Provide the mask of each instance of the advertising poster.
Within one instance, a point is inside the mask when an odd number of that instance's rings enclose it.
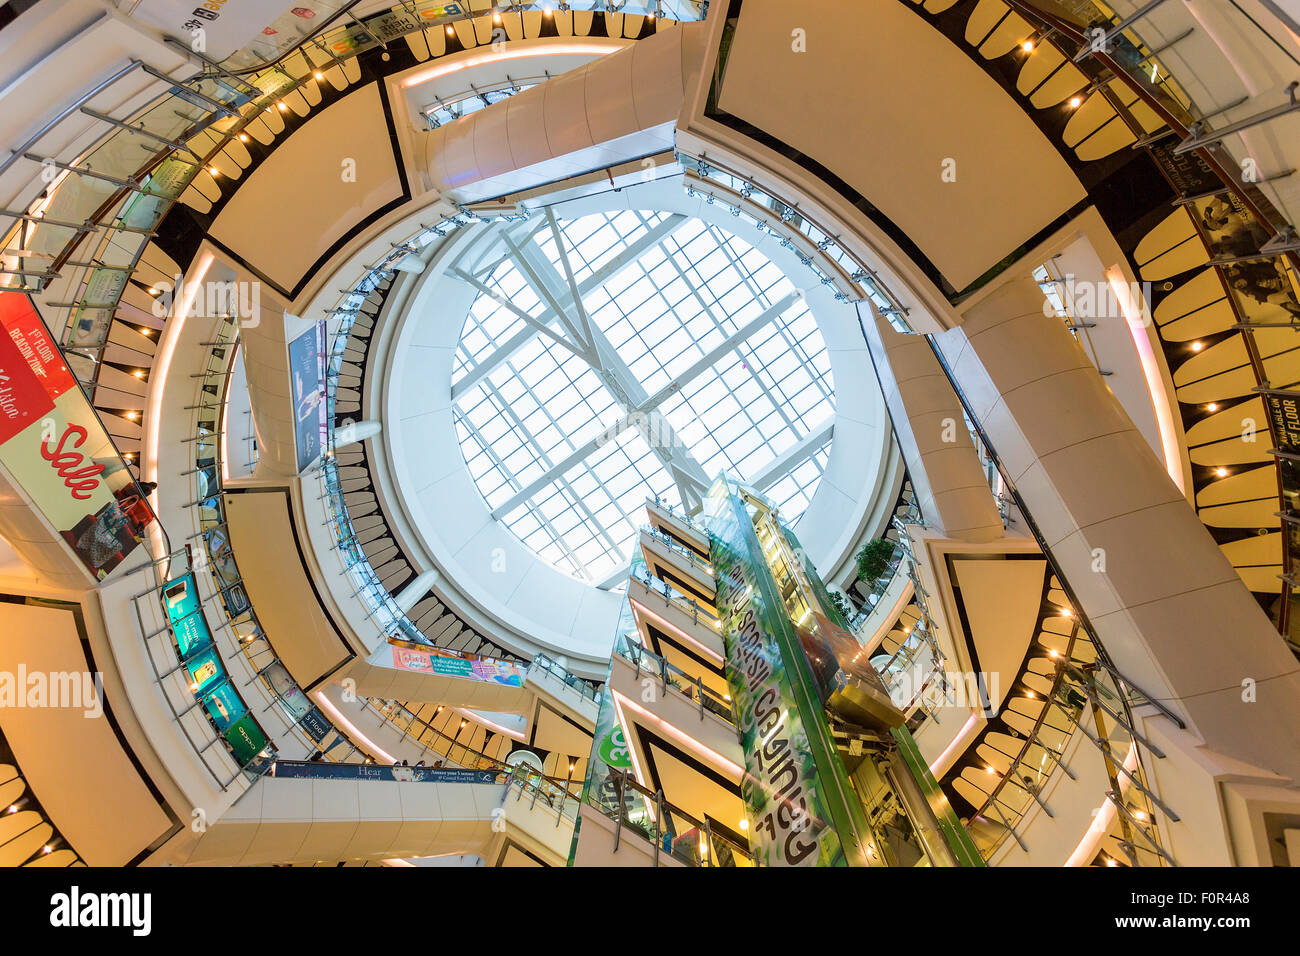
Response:
[[[230,682],[225,681],[209,693],[204,699],[204,706],[218,731],[224,735],[235,722],[248,713],[247,708]]]
[[[245,714],[228,727],[223,735],[230,746],[233,758],[242,766],[248,764],[259,754],[267,748],[268,742],[251,714]]]
[[[0,294],[0,413],[0,461],[96,578],[104,578],[138,546],[153,515],[116,449],[64,361],[63,355],[27,298],[14,292]]]
[[[190,679],[191,689],[197,697],[204,695],[226,676],[223,666],[215,649],[211,648],[201,652],[186,662],[185,667]]]
[[[749,815],[751,851],[759,866],[826,866],[847,865],[837,829],[829,824],[830,814],[819,778],[817,762],[793,685],[798,676],[789,672],[777,634],[785,609],[768,605],[763,589],[746,562],[751,555],[746,536],[753,538],[744,506],[734,499],[726,482],[720,479],[713,487],[705,504],[711,538],[711,561],[716,576],[719,614],[723,624],[727,677],[747,769],[740,790]]]
[[[493,784],[499,781],[499,772],[494,770],[480,770],[403,766],[384,766],[350,763],[298,762],[282,762],[276,764],[273,775],[278,778],[351,779],[383,781],[475,784]]]
[[[447,676],[517,687],[523,687],[524,671],[514,663],[496,659],[486,658],[442,648],[412,646],[404,643],[390,642],[393,667],[410,672],[441,676]]]
[[[131,11],[131,16],[188,43],[202,36],[204,56],[221,61],[262,35],[268,24],[295,5],[294,0],[141,0]],[[313,17],[319,4],[297,0],[298,5],[312,8]],[[336,8],[342,4],[334,3],[329,6]]]
[[[329,46],[332,52],[340,56],[350,53],[376,38],[384,42],[390,41],[447,17],[459,16],[468,11],[465,3],[442,0],[418,0],[414,3],[364,19],[364,28],[359,25],[350,26],[336,34],[329,34]]]
[[[324,351],[325,322],[320,322],[288,343],[288,358],[297,452],[297,467],[300,472],[317,460],[323,448],[326,423],[325,416]]]
[[[188,657],[193,651],[212,644],[212,636],[200,607],[196,584],[191,572],[165,583],[162,591],[164,605],[181,657]]]

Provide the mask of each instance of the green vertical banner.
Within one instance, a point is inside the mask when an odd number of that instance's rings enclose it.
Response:
[[[747,770],[740,789],[748,811],[751,852],[760,866],[844,866],[864,863],[850,802],[861,812],[830,740],[810,676],[799,673],[790,645],[797,641],[757,542],[747,510],[723,477],[713,485],[704,508],[711,537],[711,561],[716,575],[717,607],[723,627],[727,675]]]

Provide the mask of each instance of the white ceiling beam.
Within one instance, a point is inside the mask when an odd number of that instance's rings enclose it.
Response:
[[[580,294],[585,295],[609,282],[635,263],[652,248],[660,244],[688,220],[685,215],[673,214],[640,237],[598,270],[578,284]],[[461,378],[452,388],[452,400],[456,400],[507,360],[536,335],[533,328],[525,328],[518,332]],[[552,310],[537,317],[539,322],[549,325],[559,320]]]
[[[814,428],[788,448],[762,469],[747,483],[757,491],[764,492],[814,453],[828,440],[833,436],[834,420],[833,416],[820,425]]]

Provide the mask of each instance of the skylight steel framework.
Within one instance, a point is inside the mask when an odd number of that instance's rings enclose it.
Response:
[[[712,224],[677,214],[623,210],[562,221],[548,209],[521,222],[501,222],[488,249],[479,243],[451,265],[450,272],[477,290],[455,357],[452,398],[458,436],[469,471],[495,517],[545,560],[593,585],[607,587],[624,577],[639,523],[633,516],[648,496],[696,511],[713,476],[724,469],[771,497],[791,523],[806,509],[828,460],[835,413],[829,355],[801,291],[756,248]]]

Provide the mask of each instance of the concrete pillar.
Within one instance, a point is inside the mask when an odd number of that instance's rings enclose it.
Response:
[[[942,536],[977,543],[996,540],[1004,536],[1003,522],[964,419],[961,404],[925,337],[899,333],[873,311],[874,323],[867,323],[868,342],[897,437],[920,508],[928,524]]]
[[[382,427],[381,423],[377,421],[365,420],[366,421],[355,422],[335,429],[335,445],[336,449],[359,443],[366,439],[380,434]]]
[[[429,570],[420,574],[395,597],[395,601],[404,613],[408,613],[429,591],[438,578],[438,571]]]
[[[1283,641],[1061,320],[1043,315],[1043,292],[1027,275],[1010,281],[965,313],[963,326],[934,336],[949,368],[1106,650],[1123,674],[1178,713],[1210,750],[1299,782],[1300,750],[1294,740],[1300,721],[1300,674]]]

